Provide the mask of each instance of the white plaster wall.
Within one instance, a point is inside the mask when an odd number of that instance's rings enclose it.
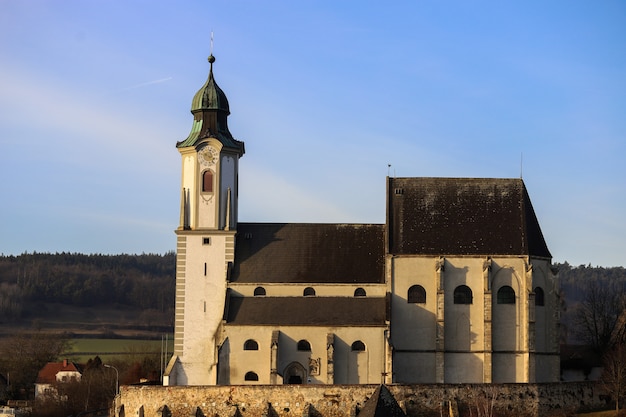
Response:
[[[272,334],[266,327],[246,326],[242,326],[235,328],[228,326],[227,331],[228,337],[227,342],[223,346],[220,353],[220,366],[221,372],[219,384],[270,384],[271,356],[271,340]],[[256,341],[258,345],[258,350],[244,350],[244,343],[250,339]],[[260,379],[257,381],[245,381],[245,374],[248,372],[255,372]]]
[[[238,192],[237,187],[237,179],[236,175],[237,169],[237,159],[231,155],[221,155],[219,170],[221,174],[219,178],[220,182],[219,189],[220,194],[219,213],[219,227],[221,228],[225,227],[226,216],[228,197],[228,190],[230,187],[231,193],[231,202],[232,217],[230,220],[230,226],[233,227],[237,221],[237,196]]]
[[[489,278],[485,279],[485,266],[486,256],[445,257],[445,269],[443,273],[444,303],[444,379],[446,383],[484,382],[483,352],[493,350],[497,359],[493,360],[491,369],[493,382],[528,382],[529,356],[529,296],[532,286],[533,274],[537,273],[537,265],[533,265],[533,269],[528,269],[528,258],[521,256],[507,256],[491,257],[491,267]],[[394,381],[410,383],[435,382],[435,361],[436,323],[436,301],[437,285],[436,262],[439,257],[403,256],[392,259],[392,282],[391,338],[394,349]],[[426,289],[427,299],[426,304],[407,304],[408,287],[415,284],[421,285]],[[469,305],[454,304],[454,289],[460,285],[467,285],[472,290],[473,302]],[[497,305],[497,291],[504,285],[511,286],[516,293],[515,305]],[[486,329],[485,291],[491,291],[491,346],[485,338]],[[542,320],[549,321],[557,298],[548,295],[553,285],[546,282],[546,313]],[[548,370],[538,371],[548,374],[555,365],[554,357],[541,359],[537,366],[548,366]],[[555,327],[554,323],[541,326],[547,335]],[[543,261],[541,268],[548,270],[549,262]],[[552,381],[556,379],[545,376],[541,380]]]
[[[391,283],[392,289],[391,332],[392,342],[395,350],[405,350],[422,351],[435,349],[437,296],[436,257],[399,257],[392,260],[393,278]],[[407,303],[408,289],[414,285],[421,285],[426,290],[426,304]],[[403,359],[398,365],[398,368],[403,368],[408,365]],[[408,354],[402,354],[408,359]]]
[[[528,374],[530,365],[529,358],[529,297],[531,281],[531,274],[527,272],[528,264],[528,257],[499,257],[492,260],[491,284],[492,294],[492,382],[500,383],[528,382],[535,377]],[[497,292],[503,286],[510,286],[514,289],[516,296],[516,301],[514,305],[497,304]]]
[[[196,233],[187,236],[184,302],[183,350],[180,361],[183,366],[186,384],[192,385],[211,384],[216,384],[216,343],[215,336],[223,315],[226,289],[226,268],[225,255],[227,234],[208,233],[204,234]],[[205,237],[210,237],[210,244],[206,245],[202,242]]]
[[[494,262],[492,287],[492,347],[493,351],[514,351],[523,349],[525,338],[524,331],[528,329],[521,321],[525,314],[524,312],[526,307],[528,290],[523,284],[525,279],[521,279],[513,267],[507,266],[500,268]],[[515,304],[498,304],[497,300],[500,289],[506,286],[510,286],[515,292],[516,297]]]
[[[482,353],[473,353],[469,352],[465,353],[459,352],[449,352],[445,354],[444,383],[483,383],[483,366],[484,358]]]
[[[198,152],[206,147],[212,147],[218,154],[222,148],[222,144],[212,138],[209,142],[204,142],[194,147],[186,148],[181,150],[182,158],[182,188],[189,191],[189,199],[188,203],[189,215],[189,224],[192,229],[205,228],[217,228],[218,216],[218,202],[224,201],[225,195],[220,193],[223,191],[219,184],[224,181],[222,178],[226,175],[230,178],[225,181],[233,184],[236,171],[233,167],[232,158],[227,164],[225,172],[221,165],[223,158],[211,163],[209,163],[200,158]],[[202,174],[207,169],[212,170],[214,177],[214,187],[212,193],[205,193],[201,191],[202,187]]]
[[[431,383],[436,380],[436,361],[434,352],[402,352],[394,351],[393,364],[394,369],[393,380],[394,383]]]
[[[188,195],[187,207],[189,218],[189,225],[194,228],[197,217],[196,209],[197,205],[197,196],[195,192],[197,188],[197,180],[196,173],[197,157],[195,151],[187,151],[182,154],[182,169],[181,186],[186,195]]]
[[[387,371],[385,368],[385,356],[386,342],[384,333],[385,329],[378,327],[342,327],[334,330],[335,336],[335,351],[334,378],[336,384],[351,384],[355,383],[364,384],[368,383],[377,384],[382,383],[382,373]],[[351,352],[351,344],[360,339],[366,345],[366,353]],[[360,368],[358,374],[358,379],[356,379],[355,366]],[[366,370],[360,371],[364,365]]]
[[[198,203],[197,207],[198,215],[196,224],[197,228],[217,228],[217,203],[221,198],[218,185],[220,176],[220,171],[217,160],[211,164],[198,160],[198,168],[195,174],[198,186],[197,189]],[[202,192],[202,180],[204,171],[208,169],[213,172],[213,192]],[[210,146],[218,153],[221,146]]]
[[[74,371],[59,371],[56,375],[56,381],[61,382],[68,382],[74,379],[78,381],[82,380],[81,379],[81,375],[80,372]]]
[[[257,373],[259,379],[258,384],[270,384],[271,333],[276,330],[280,331],[277,359],[277,370],[280,377],[292,362],[298,362],[309,372],[309,358],[320,359],[319,375],[307,375],[309,384],[325,384],[327,380],[328,365],[327,360],[327,336],[330,332],[335,334],[334,349],[334,369],[335,383],[380,383],[384,367],[385,347],[384,328],[372,327],[264,326],[240,326],[226,325],[226,333],[230,344],[229,353],[230,384],[242,384],[251,383],[244,380],[245,374],[250,371]],[[259,343],[259,351],[244,351],[243,346],[247,339],[253,339]],[[358,354],[351,352],[352,342],[360,340],[366,345],[366,351]],[[297,342],[304,339],[308,341],[311,346],[311,352],[297,351]]]
[[[551,270],[551,264],[548,260],[536,259],[531,260],[533,264],[532,287],[533,289],[538,286],[542,288],[544,292],[544,306],[535,306],[535,346],[536,382],[551,382],[558,381],[560,377],[559,338],[559,326],[558,322],[559,318],[560,300],[558,294],[559,288],[558,277],[553,274]]]
[[[555,333],[557,328],[555,314],[559,307],[558,290],[558,284],[555,276],[551,273],[548,261],[534,260],[533,265],[532,289],[540,286],[544,292],[544,306],[535,306],[535,329],[536,337],[535,348],[537,352],[549,352],[553,350],[554,342],[554,338],[559,336]]]
[[[511,352],[503,353],[494,352],[492,355],[493,371],[494,369],[492,381],[494,383],[523,383],[528,382],[527,368],[528,360],[528,355],[520,352],[518,353]]]
[[[472,257],[446,258],[444,277],[445,310],[444,319],[444,342],[446,351],[460,351],[467,350],[480,351],[484,350],[484,286],[483,265],[486,258]],[[470,305],[454,304],[454,289],[461,285],[466,285],[471,289],[474,301]],[[448,382],[475,382],[473,377],[471,381],[445,381]],[[481,367],[480,381],[482,382],[482,369]]]
[[[314,285],[308,284],[268,283],[260,283],[246,284],[230,283],[229,288],[240,296],[254,296],[254,290],[258,287],[263,287],[266,291],[266,296],[282,297],[289,296],[302,296],[305,288],[310,287],[315,288],[316,296],[329,297],[339,296],[342,297],[354,297],[354,291],[358,288],[363,288],[366,292],[366,296],[371,297],[384,297],[386,294],[386,284],[365,284],[361,285],[351,284],[318,284]]]

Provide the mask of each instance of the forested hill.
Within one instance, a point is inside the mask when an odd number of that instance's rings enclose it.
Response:
[[[624,293],[626,289],[626,268],[622,267],[596,267],[582,265],[574,267],[565,262],[561,264],[555,264],[559,271],[559,278],[562,295],[571,302],[583,300],[585,292],[589,289],[591,281],[605,287],[610,287],[614,290]]]
[[[35,253],[16,256],[0,256],[0,318],[21,318],[24,313],[24,307],[30,303],[56,303],[82,307],[95,307],[105,305],[113,305],[122,308],[126,306],[143,310],[154,310],[162,312],[173,311],[175,287],[175,254],[170,252],[163,255],[157,254],[125,255],[90,255],[71,253]]]
[[[40,308],[42,304],[86,308],[113,307],[119,310],[139,310],[159,315],[158,323],[172,322],[175,299],[175,254],[171,252],[164,254],[118,255],[89,255],[73,253],[34,253],[15,256],[0,256],[0,322],[13,322],[17,319],[30,319],[55,314],[54,310]],[[561,299],[563,307],[562,324],[565,331],[574,325],[573,315],[590,292],[590,288],[600,287],[614,294],[626,294],[626,269],[622,267],[603,268],[582,265],[575,267],[565,263],[555,264],[559,271]],[[39,312],[34,311],[33,307],[39,307]],[[571,333],[565,339],[573,337]]]
[[[558,269],[562,310],[561,315],[561,330],[562,342],[570,344],[584,344],[591,345],[600,350],[617,334],[623,334],[626,330],[622,328],[624,324],[621,320],[626,304],[626,269],[622,267],[596,267],[581,265],[574,267],[565,262],[561,264],[554,264]]]

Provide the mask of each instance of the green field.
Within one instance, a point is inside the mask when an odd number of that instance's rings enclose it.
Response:
[[[78,363],[84,363],[98,355],[103,362],[114,360],[126,360],[133,359],[133,355],[137,358],[152,354],[160,355],[163,349],[165,349],[165,343],[160,340],[117,339],[99,339],[80,338],[76,339],[71,339],[71,350],[65,354],[66,358]],[[170,335],[167,345],[167,357],[171,356],[173,348],[173,341]]]
[[[577,414],[578,417],[615,417],[616,413],[615,414],[615,410],[609,410],[607,411],[593,412],[591,413]],[[622,410],[620,410],[620,415],[624,415]]]

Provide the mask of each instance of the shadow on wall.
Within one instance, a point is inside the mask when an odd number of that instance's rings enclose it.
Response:
[[[218,353],[217,376],[219,385],[230,385],[230,366],[229,362],[231,349],[230,345],[230,341],[227,337],[226,339],[219,348]]]

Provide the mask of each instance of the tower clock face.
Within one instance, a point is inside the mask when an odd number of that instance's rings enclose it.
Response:
[[[215,164],[215,163],[217,159],[217,151],[213,148],[208,146],[204,148],[199,152],[199,154],[200,160],[205,163],[209,165]]]

